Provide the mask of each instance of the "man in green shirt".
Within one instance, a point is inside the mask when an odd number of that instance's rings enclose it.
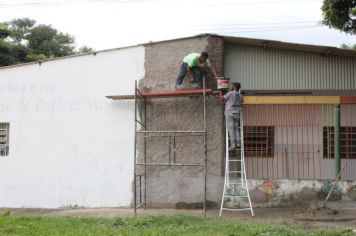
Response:
[[[209,56],[207,52],[202,52],[201,54],[197,53],[191,53],[184,57],[182,65],[181,65],[179,74],[176,80],[176,89],[178,85],[182,84],[183,80],[187,73],[188,73],[189,76],[194,78],[194,82],[197,83],[202,88],[203,86],[202,81],[203,83],[203,77],[202,73],[201,68],[205,66],[211,68],[213,74],[215,79],[217,79],[217,77],[215,69],[211,66],[211,62],[208,58]]]

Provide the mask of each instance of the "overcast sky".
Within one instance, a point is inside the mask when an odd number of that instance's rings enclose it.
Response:
[[[78,46],[86,45],[99,50],[119,47],[141,43],[194,35],[202,33],[216,33],[224,35],[278,40],[283,41],[310,44],[326,45],[339,47],[343,43],[356,44],[356,36],[347,35],[319,24],[322,17],[321,6],[323,0],[0,0],[0,21],[6,21],[21,17],[29,17],[43,24],[49,24],[61,31],[74,35]]]

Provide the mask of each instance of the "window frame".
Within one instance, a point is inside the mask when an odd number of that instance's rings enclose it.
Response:
[[[341,126],[340,129],[340,158],[343,159],[356,159],[356,126]],[[322,133],[323,155],[323,159],[334,159],[334,127],[332,126],[323,126]],[[349,157],[347,156],[349,153]]]
[[[8,122],[0,122],[0,157],[3,156],[8,156],[9,154],[9,139],[10,127],[10,123]]]
[[[275,146],[275,126],[271,125],[272,126],[263,126],[259,125],[255,126],[248,125],[250,126],[244,126],[243,134],[244,136],[244,156],[247,158],[274,158]],[[253,137],[248,135],[253,134]]]

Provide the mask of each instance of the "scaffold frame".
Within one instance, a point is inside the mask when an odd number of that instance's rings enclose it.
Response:
[[[135,118],[134,153],[134,201],[133,205],[135,218],[138,214],[138,209],[142,208],[147,209],[147,166],[166,166],[181,167],[186,166],[195,167],[199,167],[203,166],[203,176],[204,180],[203,193],[204,196],[203,201],[203,214],[205,218],[206,216],[207,186],[207,143],[206,110],[206,96],[211,93],[211,89],[206,89],[205,82],[205,78],[203,78],[203,88],[195,90],[182,90],[158,92],[149,93],[140,91],[138,87],[137,81],[135,81],[135,91],[134,95],[135,111],[134,120]],[[172,130],[168,131],[160,130],[147,130],[147,99],[174,97],[179,97],[182,96],[187,96],[191,97],[198,96],[203,96],[203,130]],[[177,163],[175,157],[175,150],[173,153],[173,157],[171,157],[171,152],[169,152],[168,161],[163,163],[155,162],[147,162],[147,137],[151,136],[168,137],[172,140],[175,149],[175,138],[177,134],[187,136],[203,136],[203,157],[201,163]],[[142,152],[143,156],[143,162],[138,162],[138,136],[139,134],[143,135],[143,148]],[[143,174],[137,174],[137,166],[143,166],[144,168]],[[138,103],[141,99],[141,104]]]

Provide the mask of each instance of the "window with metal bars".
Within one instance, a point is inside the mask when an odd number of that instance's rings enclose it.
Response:
[[[340,155],[342,159],[356,159],[356,127],[340,127]],[[323,127],[323,157],[326,158],[334,158],[334,127],[329,126],[327,127]]]
[[[7,156],[9,153],[9,123],[0,123],[0,156]]]
[[[245,157],[251,157],[270,158],[274,158],[274,148],[275,130],[274,126],[244,126],[244,143]]]

